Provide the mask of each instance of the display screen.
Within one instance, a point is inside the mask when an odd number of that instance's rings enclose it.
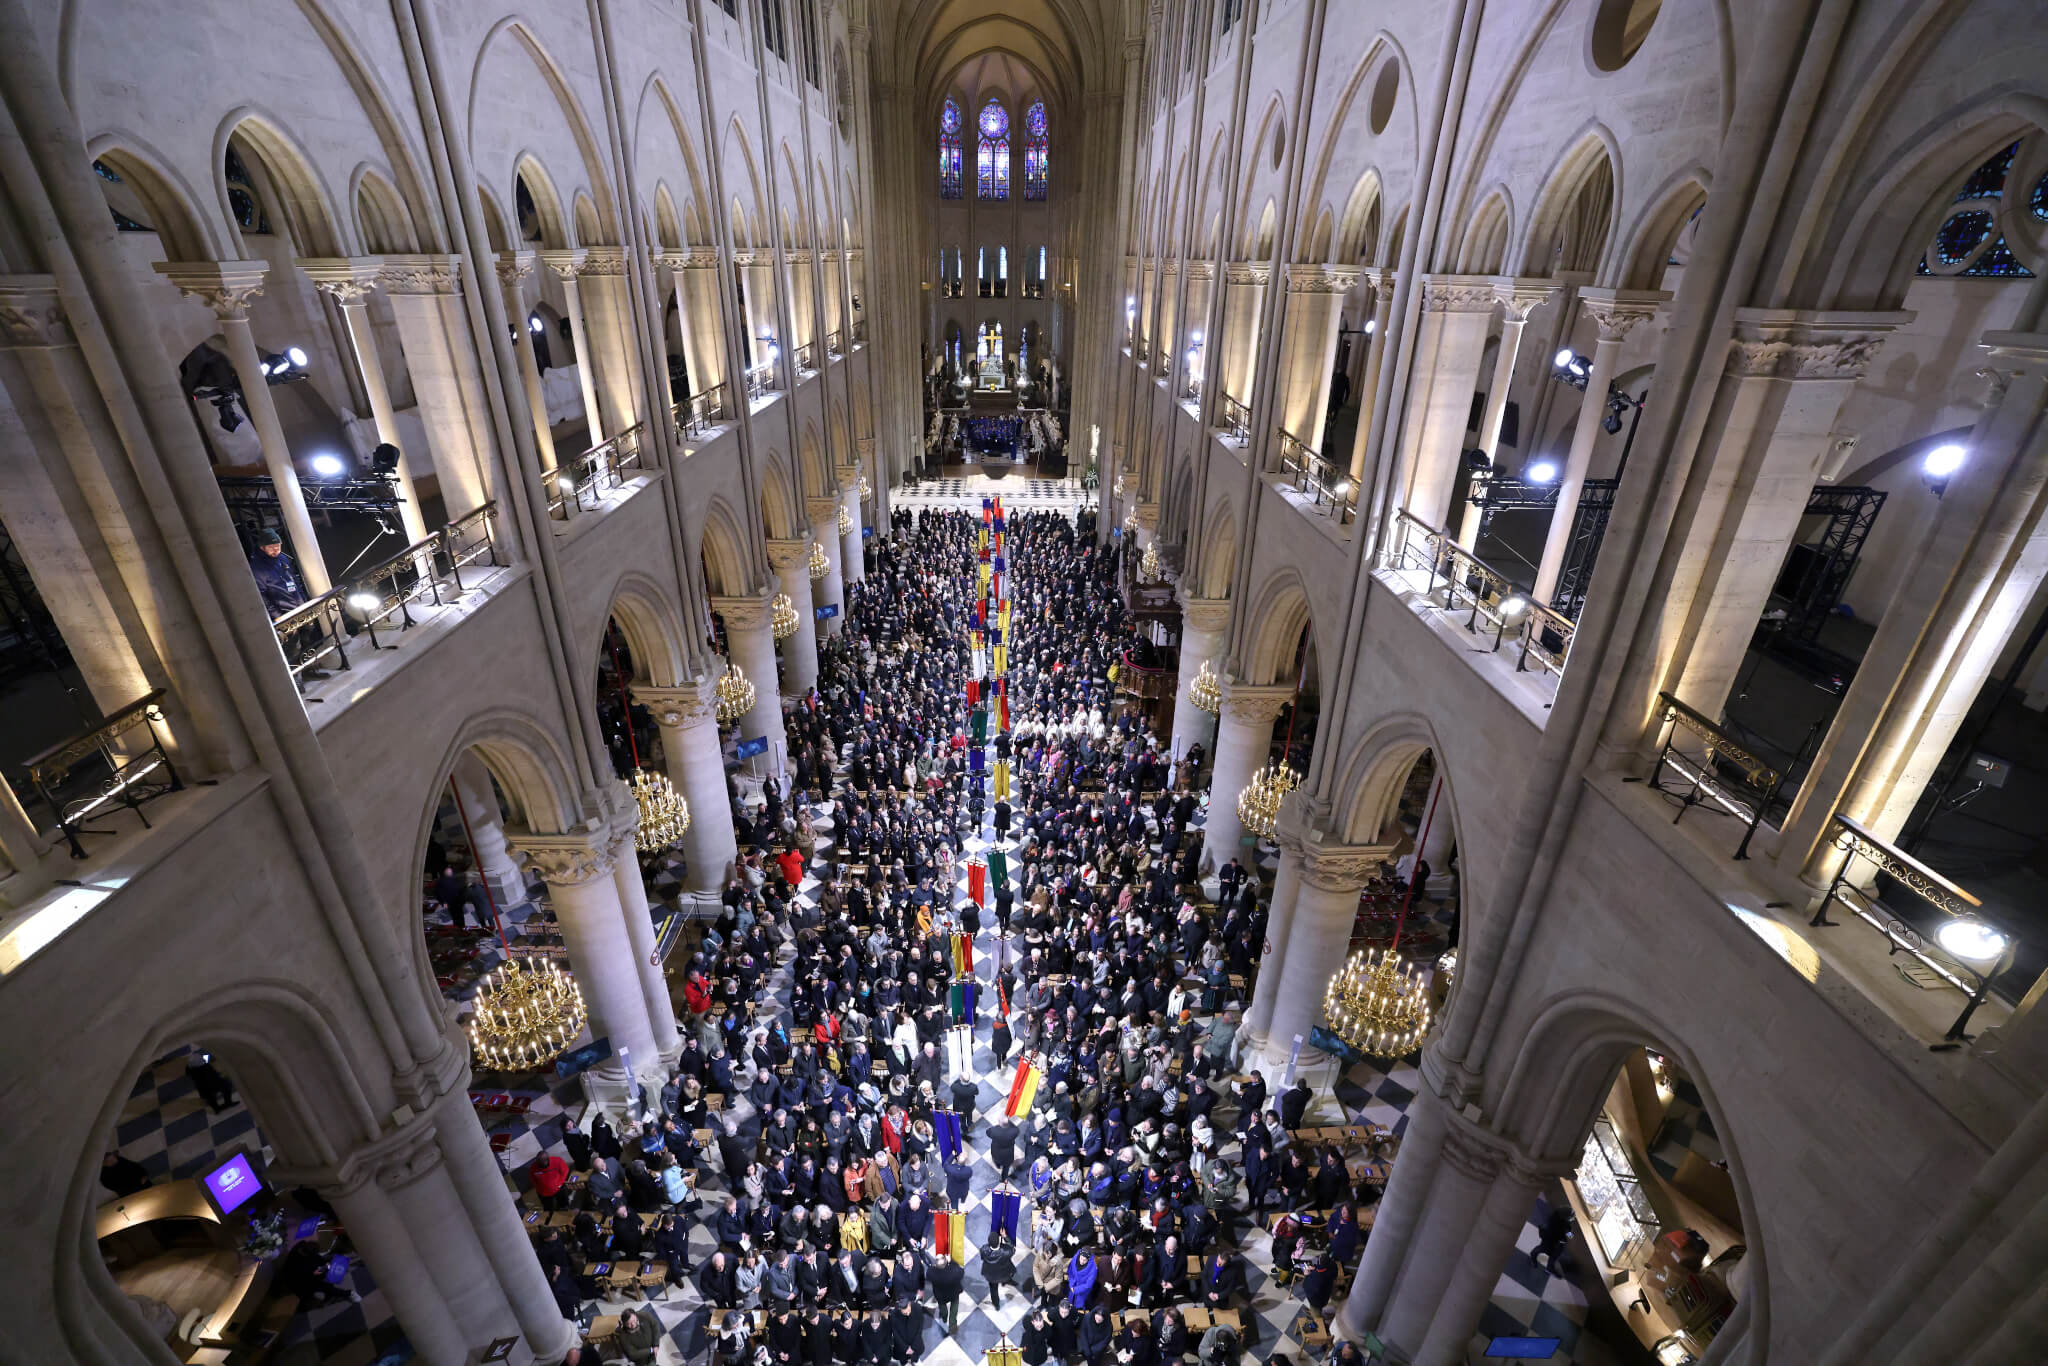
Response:
[[[262,1181],[254,1170],[246,1153],[238,1153],[226,1163],[203,1176],[202,1182],[209,1196],[223,1216],[233,1212],[262,1191]]]
[[[1484,1356],[1489,1359],[1530,1359],[1541,1360],[1553,1358],[1561,1344],[1561,1339],[1556,1337],[1539,1337],[1518,1336],[1514,1337],[1496,1337],[1491,1340]]]

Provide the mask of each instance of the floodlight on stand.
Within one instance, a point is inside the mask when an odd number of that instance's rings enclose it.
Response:
[[[1958,918],[1946,922],[1936,931],[1936,939],[1944,950],[1973,965],[1993,964],[2003,955],[2010,942],[2006,934],[1983,921],[1975,918]]]
[[[636,846],[642,853],[665,849],[680,840],[690,827],[691,817],[687,803],[667,775],[642,769],[633,774],[631,785],[639,815],[639,823],[635,834]]]
[[[1531,464],[1525,472],[1527,482],[1542,484],[1550,483],[1558,478],[1559,472],[1557,464],[1550,460],[1540,460]]]
[[[1211,661],[1204,660],[1188,688],[1190,703],[1198,709],[1212,715],[1219,715],[1222,703],[1220,683]]]
[[[529,328],[532,333],[537,334],[543,333],[545,329],[543,319],[536,313],[529,316]]]
[[[814,579],[822,578],[829,572],[830,564],[828,555],[821,541],[813,540],[808,553],[807,565],[809,576]]]
[[[1367,335],[1373,335],[1376,331],[1376,319],[1367,319],[1364,324],[1362,330]]]
[[[1575,353],[1571,348],[1567,347],[1557,351],[1553,362],[1555,367],[1561,369],[1569,368],[1575,358]]]
[[[755,686],[736,663],[729,662],[715,686],[715,717],[720,724],[730,724],[737,721],[753,709],[756,701]]]
[[[377,445],[372,453],[371,461],[374,472],[381,476],[395,475],[402,453],[396,445],[387,442]]]
[[[799,619],[792,600],[788,594],[777,594],[770,605],[770,621],[773,638],[780,643],[796,633],[799,625]]]
[[[294,346],[288,348],[285,354],[294,367],[302,369],[307,368],[309,364],[308,354],[301,348]]]
[[[366,590],[359,590],[350,594],[347,599],[348,605],[367,616],[379,608],[382,600],[373,592]]]
[[[474,1060],[490,1070],[505,1072],[531,1070],[559,1056],[582,1031],[588,1014],[579,988],[572,976],[553,960],[510,958],[483,978],[471,1002],[473,1012],[468,1029]]]
[[[1517,593],[1510,595],[1500,603],[1499,611],[1504,618],[1509,618],[1517,616],[1526,611],[1530,604],[1529,599],[1521,594]]]
[[[335,454],[323,452],[315,455],[309,461],[312,471],[322,479],[337,480],[343,477],[347,472],[347,464],[342,458]]]

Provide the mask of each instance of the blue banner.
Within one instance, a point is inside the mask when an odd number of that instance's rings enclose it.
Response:
[[[766,736],[741,739],[736,746],[736,757],[743,759],[759,755],[766,752],[768,745],[768,740]]]
[[[872,526],[863,526],[861,530],[862,539],[872,539],[875,534],[875,528]]]
[[[829,620],[838,616],[840,612],[840,604],[829,604],[814,609],[814,615],[817,620],[822,621]]]
[[[580,1074],[610,1057],[613,1051],[608,1036],[599,1036],[590,1043],[561,1056],[555,1061],[555,1070],[558,1076],[566,1079]]]

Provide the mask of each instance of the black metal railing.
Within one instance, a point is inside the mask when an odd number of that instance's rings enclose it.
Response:
[[[688,400],[671,406],[672,418],[679,435],[703,434],[714,424],[732,419],[735,415],[730,405],[730,389],[724,382],[692,395]]]
[[[803,343],[793,349],[793,360],[798,371],[804,373],[816,373],[818,369],[818,352],[815,343]]]
[[[1382,558],[1382,567],[1399,571],[1419,571],[1429,575],[1423,595],[1445,613],[1468,613],[1467,630],[1479,635],[1482,619],[1495,633],[1493,649],[1497,652],[1508,638],[1517,641],[1517,671],[1536,670],[1562,676],[1575,630],[1575,623],[1551,609],[1528,599],[1509,579],[1465,549],[1450,534],[1426,524],[1404,510],[1397,513],[1395,524]]]
[[[843,334],[838,329],[828,333],[825,339],[825,349],[829,357],[838,358],[845,355],[845,350]]]
[[[865,344],[867,337],[867,330],[864,318],[856,318],[851,325],[850,332],[852,341],[856,346]]]
[[[1351,525],[1356,515],[1356,486],[1339,467],[1290,432],[1281,429],[1276,454],[1277,470],[1303,492],[1309,494],[1315,511],[1334,520],[1341,526]]]
[[[272,625],[292,677],[299,685],[351,667],[347,651],[355,635],[367,633],[372,648],[387,648],[377,630],[401,632],[415,625],[414,608],[445,605],[467,590],[462,573],[481,562],[501,565],[494,528],[496,503],[481,506],[332,589],[273,619]]]
[[[1648,780],[1652,789],[1678,798],[1679,808],[1674,825],[1694,806],[1710,805],[1744,822],[1744,834],[1733,856],[1737,860],[1747,859],[1749,845],[1783,782],[1784,774],[1739,743],[1735,737],[1671,694],[1661,691],[1659,728],[1664,734],[1661,751]],[[1662,780],[1667,768],[1684,779],[1682,790],[1664,786]],[[1687,737],[1698,742],[1696,750],[1685,745]]]
[[[1988,994],[1992,980],[2013,962],[2018,940],[1985,926],[1978,915],[1980,899],[1852,819],[1837,812],[1830,827],[1832,842],[1846,856],[1809,925],[1821,928],[1838,924],[1826,917],[1830,905],[1843,904],[1887,938],[1889,956],[1905,951],[1936,977],[1965,994],[1967,1004],[1943,1037],[1951,1043],[1971,1038],[1965,1031],[1972,1015]],[[1852,880],[1860,857],[1891,885],[1920,900],[1940,923],[1975,922],[1971,928],[1980,932],[1989,956],[1974,963],[1941,945],[1941,929],[1932,944],[1921,929],[1908,922],[1875,891],[1862,889]]]
[[[1251,413],[1249,407],[1226,392],[1219,395],[1216,407],[1216,426],[1227,438],[1243,444],[1249,444],[1251,427]]]
[[[627,473],[643,466],[646,425],[643,421],[554,469],[544,472],[543,481],[549,516],[558,520],[566,520],[578,509],[595,504],[605,493],[622,485]]]
[[[133,810],[146,828],[150,825],[142,806],[149,800],[184,787],[163,744],[161,703],[166,693],[158,689],[28,760],[28,779],[35,793],[51,810],[76,861],[89,857],[80,836],[113,834],[109,830],[87,828],[85,822],[117,806]]]

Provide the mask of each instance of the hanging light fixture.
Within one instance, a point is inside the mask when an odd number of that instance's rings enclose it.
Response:
[[[1214,715],[1220,714],[1222,702],[1220,683],[1211,661],[1204,660],[1189,687],[1189,699],[1192,705],[1204,712]]]
[[[1135,535],[1139,529],[1140,524],[1135,511],[1127,514],[1121,524],[1123,530],[1126,535]]]
[[[1113,481],[1112,492],[1114,497],[1121,499],[1127,491],[1127,474],[1120,471]]]
[[[1261,838],[1270,838],[1274,832],[1281,804],[1286,795],[1299,785],[1299,777],[1291,768],[1281,762],[1274,762],[1259,770],[1237,797],[1237,810],[1241,827]]]
[[[816,579],[824,577],[829,571],[829,559],[822,542],[814,540],[810,546],[807,565],[810,577]]]
[[[1148,581],[1156,581],[1161,577],[1162,569],[1156,541],[1146,546],[1141,556],[1139,564],[1139,572],[1142,578]]]
[[[843,505],[838,509],[837,520],[837,529],[840,535],[844,536],[853,532],[856,527],[852,515]]]
[[[755,707],[756,689],[737,664],[729,663],[715,686],[715,715],[719,724],[730,724],[737,721]]]
[[[578,984],[554,959],[509,959],[483,977],[472,1000],[472,1014],[468,1029],[474,1060],[490,1070],[505,1072],[529,1070],[546,1063],[564,1051],[582,1031],[588,1014]]]
[[[787,594],[778,594],[771,603],[770,615],[773,638],[779,642],[787,639],[797,631],[799,622],[797,613],[792,600]]]
[[[859,496],[865,502],[872,494],[872,488],[867,475],[863,472],[858,476],[857,485]]]
[[[691,815],[686,801],[666,775],[646,770],[638,770],[633,774],[632,789],[640,813],[635,846],[644,853],[667,848],[680,840],[690,827]]]
[[[1404,1056],[1418,1048],[1432,1021],[1426,982],[1420,971],[1403,963],[1395,946],[1354,952],[1326,988],[1324,1014],[1336,1035],[1350,1046],[1372,1057],[1389,1058]]]

